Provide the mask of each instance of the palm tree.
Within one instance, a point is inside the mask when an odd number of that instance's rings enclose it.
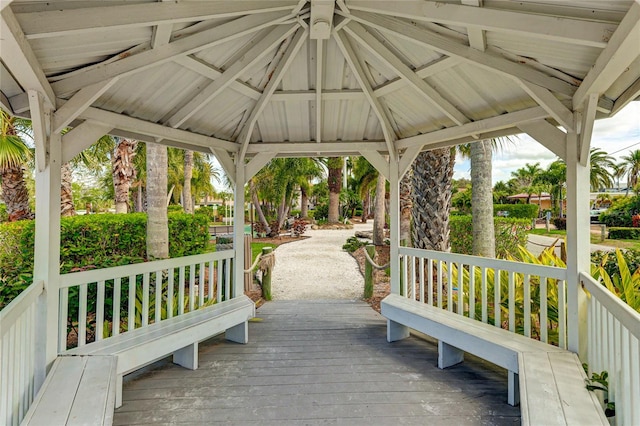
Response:
[[[637,185],[640,174],[640,150],[629,151],[629,155],[622,157],[622,164],[624,164],[627,176],[627,192],[628,194],[629,188],[633,188]]]
[[[471,202],[473,227],[472,254],[475,255],[495,258],[495,235],[493,213],[492,172],[492,151],[495,145],[495,140],[487,139],[472,143],[469,146],[471,166],[472,196]]]
[[[147,256],[150,260],[157,259],[169,258],[168,243],[167,189],[167,182],[168,158],[166,146],[153,143],[146,143],[147,197]]]
[[[539,163],[532,164],[526,163],[525,166],[511,173],[511,174],[515,181],[516,186],[522,191],[526,192],[528,196],[526,203],[530,203],[531,196],[535,192],[533,186],[544,172]]]
[[[329,194],[329,204],[328,223],[335,223],[339,222],[339,205],[340,193],[342,185],[342,175],[343,157],[330,157],[327,161]]]
[[[31,151],[18,134],[27,126],[26,121],[10,116],[4,111],[0,109],[0,174],[2,181],[2,198],[6,206],[9,221],[14,221],[33,218],[34,216],[29,205],[29,194],[25,183],[23,166],[32,156]]]
[[[114,189],[115,203],[115,209],[116,213],[126,213],[130,211],[129,204],[129,194],[132,182],[135,178],[135,171],[133,159],[135,155],[137,142],[136,140],[119,137],[115,137],[115,147],[111,158],[112,162],[112,172]]]
[[[193,214],[193,201],[192,196],[191,181],[193,174],[193,151],[189,150],[184,150],[184,166],[183,173],[184,177],[183,182],[184,180],[182,191],[182,203],[185,213]]]
[[[563,199],[563,192],[564,184],[566,181],[566,164],[562,159],[558,159],[549,165],[546,171],[541,174],[539,180],[542,183],[548,184],[550,188],[550,194],[552,199],[553,209],[561,218],[562,214],[561,200]]]
[[[590,153],[590,184],[592,190],[597,191],[602,188],[612,187],[613,182],[613,177],[609,169],[613,169],[615,165],[613,157],[604,151],[598,148],[591,148]]]
[[[411,214],[413,206],[413,170],[410,168],[400,181],[399,188],[400,210],[400,231],[399,240],[409,246],[411,242]]]
[[[384,245],[385,206],[386,186],[386,178],[379,172],[376,183],[375,196],[374,215],[373,238],[373,245]]]
[[[419,153],[413,164],[413,178],[414,194],[412,214],[413,225],[413,247],[439,251],[450,251],[450,243],[449,218],[451,207],[451,189],[455,156],[454,150],[450,148],[441,148]]]
[[[362,201],[363,209],[361,220],[362,223],[367,223],[367,217],[370,209],[371,193],[377,179],[378,173],[376,169],[367,161],[365,157],[357,157],[354,164],[353,171],[356,189]]]
[[[615,182],[615,185],[618,190],[620,187],[620,181],[626,174],[626,168],[624,164],[625,163],[614,163],[612,167],[612,176]]]

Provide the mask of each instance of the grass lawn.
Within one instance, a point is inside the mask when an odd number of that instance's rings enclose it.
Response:
[[[267,247],[271,247],[275,249],[277,245],[270,243],[253,242],[251,243],[252,259],[252,263],[254,262],[258,254],[262,253],[262,248]]]
[[[590,238],[591,243],[624,249],[633,249],[640,250],[640,240],[628,240],[606,239],[602,242],[599,235],[601,234],[591,233]],[[537,235],[546,236],[554,238],[566,237],[566,230],[551,230],[548,232],[543,228],[539,228],[534,230],[529,231],[529,233]]]

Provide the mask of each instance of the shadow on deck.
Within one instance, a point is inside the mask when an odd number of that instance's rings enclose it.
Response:
[[[244,425],[329,424],[367,425],[412,424],[446,425],[481,424],[520,424],[520,409],[507,405],[507,376],[505,371],[471,356],[462,364],[443,371],[437,368],[437,348],[434,343],[415,337],[391,344],[386,342],[386,321],[363,302],[339,301],[279,301],[267,303],[256,312],[261,321],[250,323],[250,344],[242,345],[227,342],[220,336],[200,345],[200,368],[194,372],[169,363],[124,384],[124,405],[115,412],[114,424],[211,424],[220,423]]]

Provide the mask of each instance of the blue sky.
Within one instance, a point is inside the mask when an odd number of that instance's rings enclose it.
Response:
[[[640,149],[640,102],[632,102],[612,118],[600,120],[595,123],[591,146],[599,148],[611,154],[617,159],[628,154],[630,150]],[[527,163],[540,163],[541,167],[545,168],[556,159],[555,155],[527,135],[519,135],[512,146],[508,144],[501,152],[493,154],[493,182],[510,180],[512,172],[522,167]],[[455,166],[454,178],[469,178],[469,161],[458,157]]]

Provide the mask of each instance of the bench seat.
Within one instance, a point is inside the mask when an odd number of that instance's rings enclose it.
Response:
[[[116,393],[116,374],[117,356],[78,356],[76,357],[57,357],[43,385],[21,424],[31,426],[69,425],[73,426],[82,425],[112,425]]]
[[[521,402],[522,423],[536,425],[609,424],[595,395],[587,390],[584,381],[586,377],[577,355],[560,348],[426,304],[397,295],[389,295],[381,303],[381,313],[388,319],[387,340],[393,342],[409,336],[409,329],[417,330],[438,340],[438,368],[446,368],[463,361],[465,351],[506,369],[508,373],[508,404],[515,405]]]

